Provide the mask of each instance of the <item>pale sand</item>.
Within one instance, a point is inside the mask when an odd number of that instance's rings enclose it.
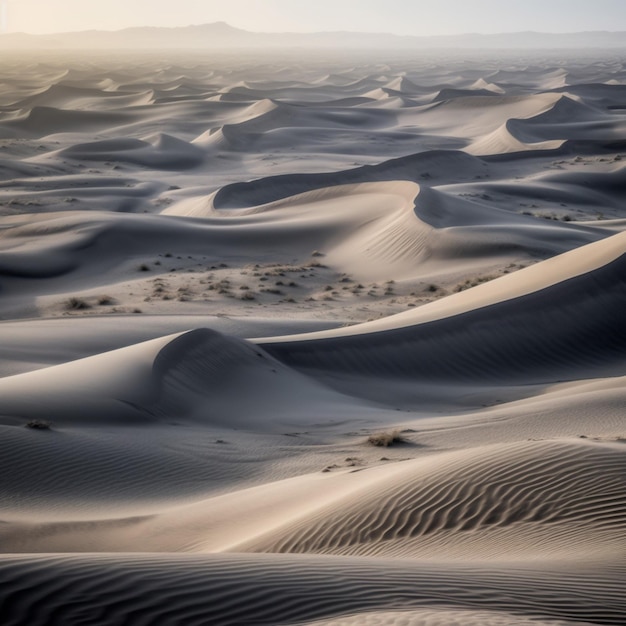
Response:
[[[173,53],[164,55],[69,57],[8,54],[0,63],[0,584],[1,624],[223,624],[571,626],[626,623],[626,272],[625,59],[621,53],[469,55],[377,55],[314,53],[297,58],[211,53],[211,58]],[[403,439],[386,449],[367,442],[382,433]]]

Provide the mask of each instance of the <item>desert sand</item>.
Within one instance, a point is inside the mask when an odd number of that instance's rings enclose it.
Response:
[[[622,52],[327,52],[7,53],[0,61],[0,620],[9,625],[132,624],[474,626],[606,625],[626,622],[626,57]]]

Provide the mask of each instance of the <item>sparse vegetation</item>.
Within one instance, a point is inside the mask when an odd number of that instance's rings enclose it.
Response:
[[[372,445],[379,447],[389,447],[395,444],[402,443],[406,441],[399,430],[392,431],[388,431],[372,434],[368,437],[367,442]]]
[[[102,295],[100,296],[99,296],[97,301],[99,305],[103,306],[108,305],[110,305],[114,303],[114,299],[110,296],[106,295]]]
[[[458,284],[455,288],[454,291],[458,293],[462,291],[479,285],[490,281],[495,279],[497,276],[487,275],[489,276],[477,277],[473,279],[468,279],[463,283]]]

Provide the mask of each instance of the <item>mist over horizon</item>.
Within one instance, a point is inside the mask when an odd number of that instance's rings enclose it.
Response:
[[[626,30],[626,5],[619,0],[598,0],[591,5],[585,0],[552,0],[548,3],[537,0],[503,3],[497,0],[444,0],[434,3],[423,0],[319,0],[313,4],[288,0],[231,0],[227,3],[217,0],[178,0],[174,11],[171,3],[161,0],[91,0],[87,3],[77,0],[0,0],[1,28],[6,33],[55,34],[92,30],[113,31],[131,28],[179,27],[226,22],[234,28],[259,33],[303,33],[338,32],[385,33],[401,36],[455,36],[468,33],[495,34],[530,31],[557,34],[587,31],[613,31]]]
[[[613,31],[584,31],[568,33],[550,33],[534,31],[520,31],[484,34],[480,33],[465,33],[452,35],[404,36],[381,32],[335,31],[323,31],[307,33],[287,32],[257,32],[235,27],[224,21],[180,27],[136,26],[115,30],[90,30],[50,34],[0,33],[0,49],[212,49],[271,49],[292,48],[315,49],[439,49],[443,48],[488,49],[613,48],[617,49],[626,47],[625,32]]]

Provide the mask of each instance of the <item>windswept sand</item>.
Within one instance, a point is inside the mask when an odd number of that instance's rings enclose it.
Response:
[[[315,53],[292,58],[211,52],[210,56],[158,55],[6,55],[0,62],[0,614],[2,625],[143,624],[366,626],[588,626],[626,624],[626,58],[620,53],[543,53],[378,55]],[[390,447],[374,447],[369,438],[396,439]]]

